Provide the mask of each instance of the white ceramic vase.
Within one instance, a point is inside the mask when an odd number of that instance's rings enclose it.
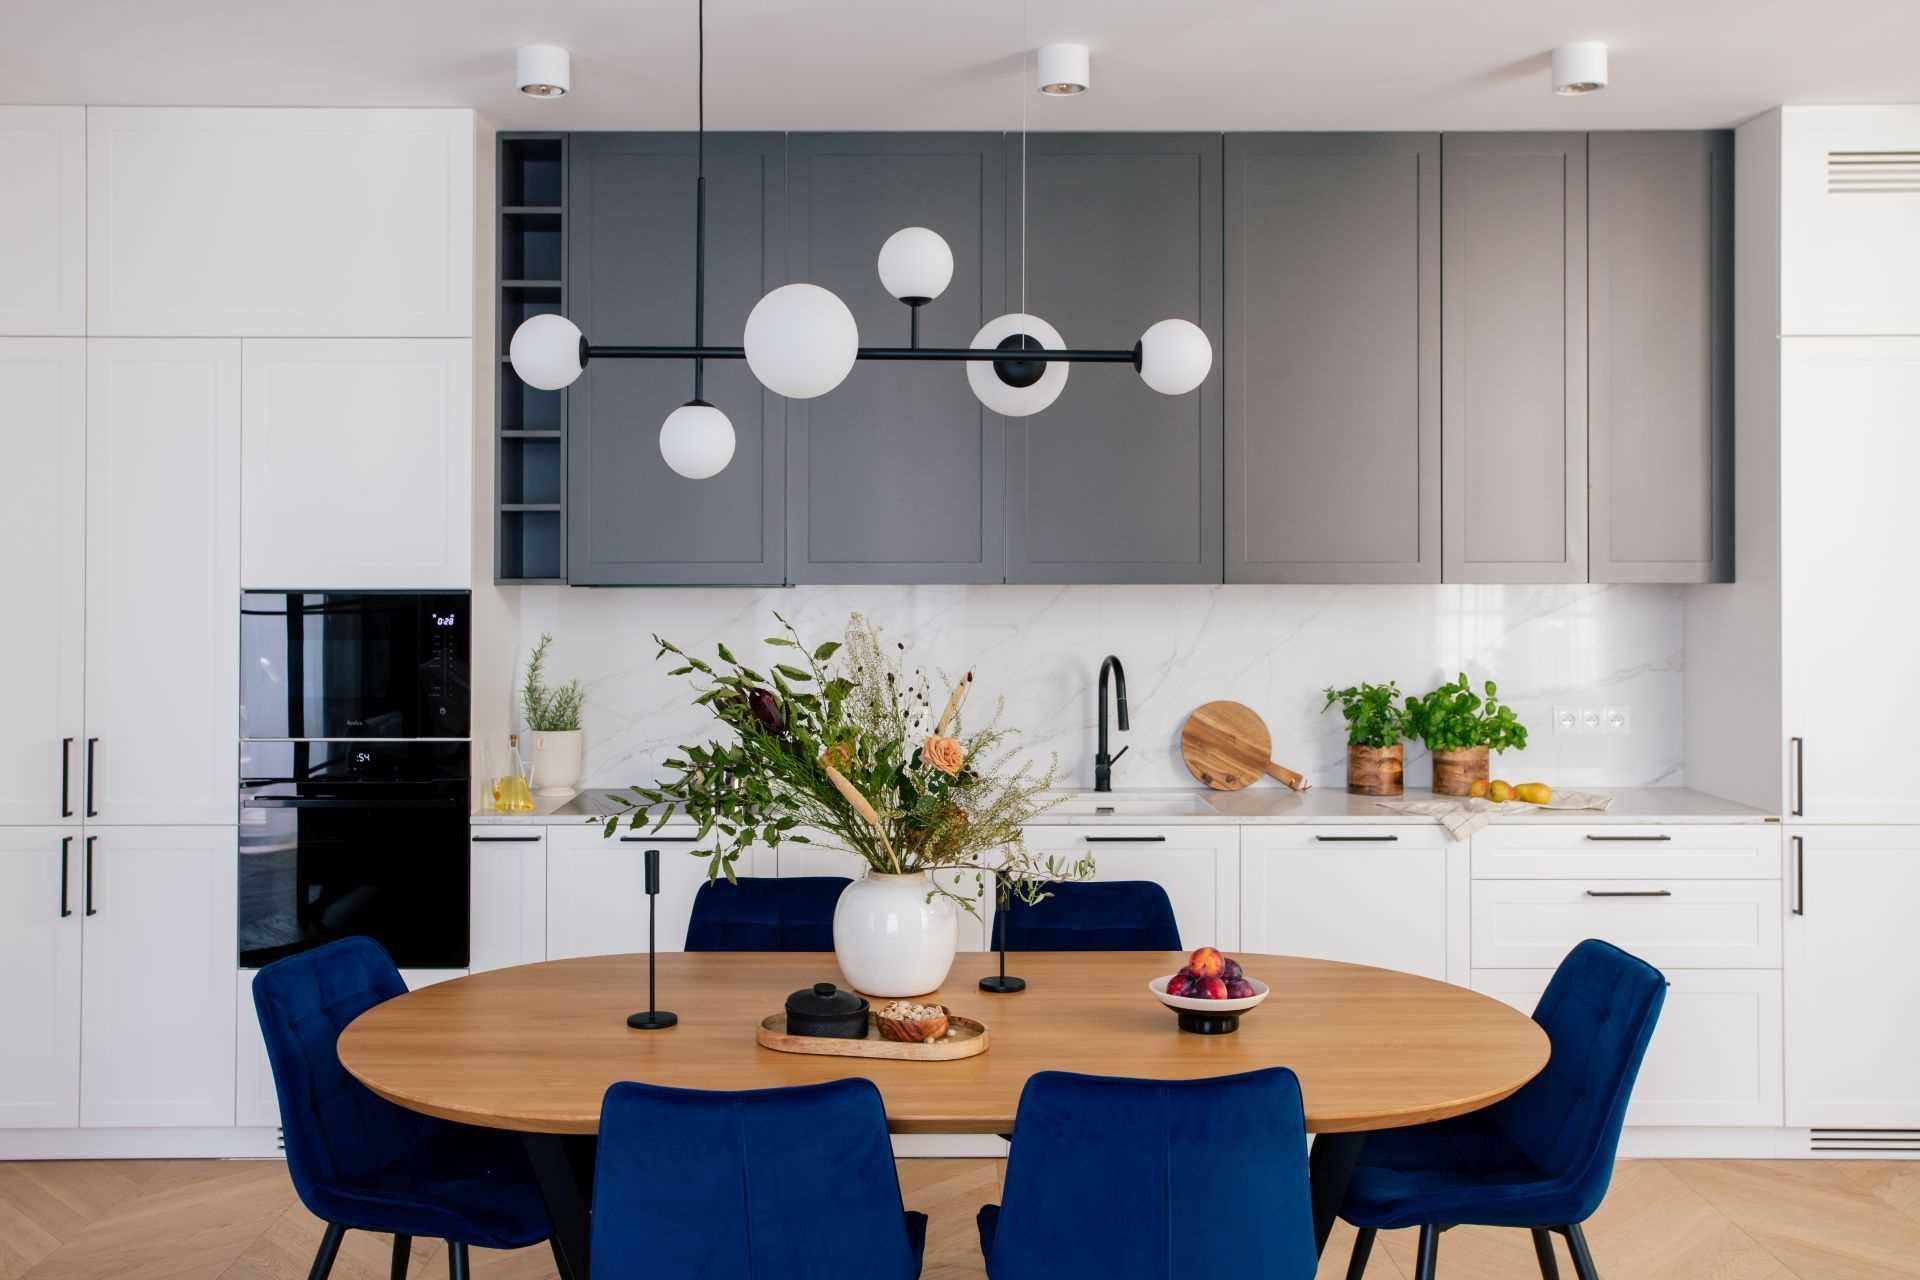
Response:
[[[563,797],[574,795],[582,775],[584,742],[582,730],[529,733],[531,781],[532,788],[538,795]]]
[[[924,995],[937,990],[946,980],[957,950],[958,914],[955,904],[945,896],[928,897],[932,890],[930,873],[882,874],[871,871],[845,888],[836,905],[833,925],[836,959],[849,987],[870,996],[901,997]]]

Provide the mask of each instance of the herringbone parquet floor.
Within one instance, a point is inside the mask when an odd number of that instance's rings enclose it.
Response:
[[[1868,1280],[1920,1276],[1920,1163],[1864,1162],[1633,1161],[1620,1163],[1608,1201],[1587,1229],[1603,1275],[1612,1280]],[[299,1206],[282,1164],[265,1160],[0,1163],[0,1280],[303,1280],[322,1227]],[[907,1160],[900,1164],[906,1203],[931,1215],[927,1280],[979,1280],[983,1273],[972,1222],[977,1205],[997,1198],[1002,1164],[992,1160]],[[1526,1233],[1460,1229],[1443,1237],[1440,1274],[1454,1280],[1533,1280],[1538,1274]],[[474,1253],[474,1273],[480,1280],[545,1280],[554,1274],[549,1253],[538,1248],[514,1253]],[[340,1280],[387,1280],[387,1239],[350,1233],[333,1275]],[[1412,1234],[1384,1235],[1368,1273],[1370,1280],[1403,1280],[1412,1275]],[[411,1276],[445,1276],[444,1247],[424,1240],[416,1245]],[[1258,1208],[1221,1204],[1221,1229],[1258,1230]],[[1343,1277],[1350,1235],[1342,1229],[1323,1262],[1321,1277]]]

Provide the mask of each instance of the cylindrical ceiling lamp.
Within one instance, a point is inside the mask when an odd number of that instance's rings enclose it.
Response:
[[[1587,41],[1565,44],[1552,51],[1552,72],[1554,93],[1566,96],[1583,95],[1604,89],[1608,83],[1608,47],[1604,42]]]
[[[1041,93],[1053,96],[1067,96],[1086,92],[1090,86],[1090,51],[1086,45],[1074,43],[1055,43],[1042,46],[1037,52],[1037,88]]]
[[[570,89],[570,55],[566,49],[552,44],[522,46],[516,53],[516,86],[521,93],[535,98],[558,98],[566,95]]]

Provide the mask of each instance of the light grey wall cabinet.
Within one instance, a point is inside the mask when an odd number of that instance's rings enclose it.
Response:
[[[1590,575],[1594,582],[1703,582],[1732,580],[1732,134],[1723,132],[1597,133],[1589,136],[1589,361]]]
[[[1452,582],[1517,583],[1586,582],[1587,576],[1587,140],[1583,134],[1446,134],[1442,146],[1442,493],[1444,580]]]
[[[1053,324],[1071,347],[1129,348],[1152,323],[1171,316],[1198,323],[1214,343],[1215,368],[1198,392],[1169,398],[1153,391],[1125,366],[1075,366],[1058,401],[1038,415],[1006,420],[1007,580],[1014,582],[1218,582],[1222,580],[1222,297],[1221,136],[1217,134],[1033,134],[1025,141],[1025,222],[1022,226],[1021,140],[1007,139],[1007,311],[1026,310]]]
[[[860,362],[838,388],[822,397],[788,402],[787,574],[794,583],[998,583],[1003,577],[1003,424],[969,392],[964,367],[954,363]],[[954,255],[954,276],[944,294],[922,310],[920,341],[925,346],[965,347],[984,323],[1003,311],[1004,246],[1002,134],[791,134],[788,151],[791,230],[788,260],[792,277],[831,289],[853,310],[864,346],[909,346],[910,312],[882,286],[875,266],[880,248],[893,231],[925,225],[945,238]]]
[[[609,360],[592,363],[568,392],[567,578],[572,585],[780,584],[785,578],[785,402],[760,386],[741,360],[711,361],[706,368],[705,398],[729,415],[737,436],[731,465],[710,480],[687,480],[668,470],[658,448],[659,427],[670,411],[692,397],[692,364],[686,361]],[[568,157],[568,312],[593,342],[620,345],[692,343],[695,248],[695,141],[691,134],[579,133],[571,136]],[[785,138],[772,133],[708,135],[706,339],[712,345],[740,345],[747,314],[765,292],[785,282],[786,206]]]
[[[1440,137],[1436,134],[1234,134],[1226,138],[1225,575],[1228,582],[1322,583],[1439,582],[1441,575],[1440,232]]]

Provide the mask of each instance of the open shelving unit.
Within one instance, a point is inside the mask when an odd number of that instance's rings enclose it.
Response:
[[[497,262],[498,297],[498,386],[496,428],[496,583],[565,583],[566,574],[567,391],[542,391],[522,384],[506,359],[514,329],[531,316],[565,310],[567,249],[565,222],[568,140],[564,133],[500,133],[499,137]]]

